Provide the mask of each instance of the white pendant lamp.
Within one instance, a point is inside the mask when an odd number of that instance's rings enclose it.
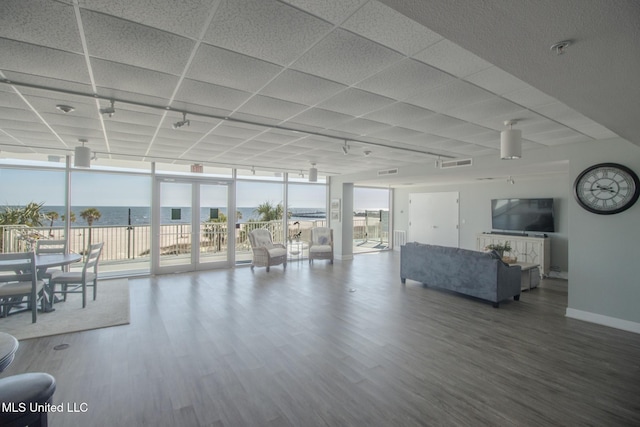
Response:
[[[309,170],[309,182],[317,182],[318,176],[318,171],[316,167],[316,163],[311,162],[311,167]]]
[[[518,122],[515,120],[504,121],[505,126],[509,126],[509,129],[503,130],[501,133],[501,159],[505,159],[508,160],[521,158],[522,152],[522,131],[518,129],[512,129],[512,126]]]
[[[84,144],[89,141],[85,139],[80,139],[79,141],[83,145],[75,147],[74,162],[74,167],[88,168],[90,167],[91,159],[91,151],[89,147],[85,147]]]

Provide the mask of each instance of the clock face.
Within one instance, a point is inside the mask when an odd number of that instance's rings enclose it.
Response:
[[[630,169],[622,165],[611,163],[603,163],[588,168],[579,175],[575,182],[574,187],[575,196],[579,204],[588,211],[598,214],[613,214],[621,212],[631,207],[637,200],[640,194],[640,183],[636,174]]]

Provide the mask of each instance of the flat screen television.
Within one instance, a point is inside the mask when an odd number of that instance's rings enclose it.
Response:
[[[553,198],[518,198],[516,199],[493,199],[491,202],[492,230],[514,231],[550,232],[555,232],[554,222]]]

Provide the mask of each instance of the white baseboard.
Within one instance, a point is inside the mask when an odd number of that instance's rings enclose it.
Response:
[[[608,316],[598,314],[570,308],[566,308],[566,317],[598,324],[623,330],[640,334],[640,323],[625,320]]]
[[[334,255],[334,258],[338,260],[353,260],[353,255]]]

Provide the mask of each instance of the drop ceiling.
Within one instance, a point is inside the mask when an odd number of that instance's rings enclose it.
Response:
[[[638,24],[638,6],[632,2],[555,2],[544,5],[525,1],[485,2],[493,14],[518,14],[517,20],[527,20],[530,8],[536,19],[545,20],[540,32],[500,33],[520,29],[487,21],[488,12],[478,12],[474,2],[462,1],[326,0],[153,0],[75,1],[3,0],[0,27],[0,151],[44,156],[70,154],[83,138],[99,159],[146,161],[291,171],[307,170],[313,161],[324,176],[427,163],[440,158],[469,158],[499,155],[499,134],[506,120],[517,119],[524,138],[523,151],[622,136],[639,145],[637,84],[621,92],[624,81],[607,82],[612,96],[597,100],[590,93],[599,75],[574,71],[588,57],[590,44],[602,50],[603,40],[636,46],[637,27],[608,28],[610,20],[631,13]],[[608,63],[612,77],[638,82],[638,53],[636,48],[623,58],[595,58]],[[556,55],[548,48],[558,38],[576,39],[564,55]],[[634,105],[623,114],[633,118],[612,120],[611,109]],[[557,11],[570,12],[569,4],[581,5],[582,15],[557,17]],[[185,112],[190,125],[173,129]],[[100,114],[114,99],[115,115]],[[64,114],[55,105],[71,105],[74,110]],[[598,41],[582,38],[583,34],[597,35]],[[600,14],[600,21],[583,19]],[[523,40],[522,50],[512,42]],[[350,152],[342,154],[345,140]],[[477,20],[488,25],[479,29]]]

